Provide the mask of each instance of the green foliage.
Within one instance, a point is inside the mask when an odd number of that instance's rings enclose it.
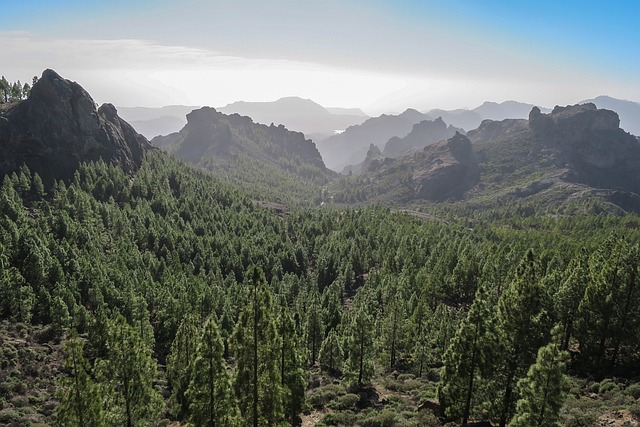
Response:
[[[565,377],[567,353],[561,350],[557,343],[553,342],[539,349],[536,362],[530,367],[526,377],[519,381],[518,387],[521,392],[521,398],[518,402],[514,417],[510,424],[514,427],[560,427],[560,410],[563,404],[568,382]]]
[[[472,402],[474,394],[474,383],[479,381],[490,373],[492,353],[496,344],[496,339],[493,335],[494,323],[490,301],[485,290],[482,286],[478,291],[470,310],[458,329],[444,357],[444,368],[438,394],[439,402],[444,406],[447,417],[461,421],[465,426],[472,411]]]
[[[67,375],[60,380],[60,388],[58,395],[60,402],[56,410],[56,424],[60,426],[79,426],[98,427],[106,425],[103,417],[101,405],[102,395],[90,375],[89,365],[83,354],[83,342],[76,336],[72,336],[65,343],[65,353],[64,368]]]
[[[223,352],[223,344],[219,329],[213,317],[208,317],[203,327],[202,334],[199,338],[191,375],[191,381],[183,399],[189,402],[190,420],[194,425],[206,427],[233,427],[242,425],[236,399],[229,380],[226,364],[222,356]]]
[[[350,322],[346,333],[348,340],[346,345],[348,356],[346,363],[345,369],[356,385],[361,387],[370,382],[374,374],[373,351],[373,340],[374,324],[372,316],[368,313],[363,304],[355,309],[351,314]]]
[[[331,372],[339,372],[342,368],[344,361],[344,353],[336,332],[333,328],[322,343],[320,350],[320,364],[322,368],[327,369]]]
[[[178,418],[184,419],[188,412],[189,402],[185,394],[193,375],[194,362],[196,359],[198,344],[201,340],[199,322],[197,316],[188,313],[181,322],[171,347],[170,353],[167,359],[167,379],[172,389],[172,393],[170,398],[172,410]]]
[[[110,424],[121,425],[129,427],[147,425],[150,420],[156,419],[162,408],[162,398],[152,385],[156,372],[156,365],[151,357],[151,349],[135,328],[128,324],[124,317],[119,315],[110,322],[108,342],[109,351],[107,359],[96,361],[98,376],[102,384],[107,413],[105,417]]]
[[[266,283],[263,272],[257,267],[253,266],[246,273],[247,285],[251,287],[248,305],[242,310],[232,337],[232,345],[237,366],[234,388],[245,425],[262,426],[271,426],[283,424],[285,417],[283,408],[285,392],[282,382],[280,360],[280,338],[277,332],[271,293],[266,289]]]

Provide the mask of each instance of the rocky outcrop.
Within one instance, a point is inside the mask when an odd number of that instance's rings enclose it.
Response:
[[[413,169],[412,180],[416,197],[429,200],[442,200],[454,197],[458,197],[467,189],[476,184],[479,179],[480,170],[476,161],[471,142],[465,135],[458,133],[450,139],[430,146],[414,156],[415,165]]]
[[[314,143],[299,132],[288,131],[283,125],[274,125],[268,126],[256,123],[249,117],[236,114],[226,115],[209,106],[191,111],[187,116],[187,123],[180,132],[152,139],[152,144],[168,149],[179,158],[195,164],[206,164],[228,162],[243,157],[298,171],[308,166],[314,167],[321,173],[331,174],[325,167],[322,159]]]
[[[439,117],[434,120],[424,120],[418,123],[414,124],[410,133],[402,138],[398,137],[393,137],[387,141],[384,147],[383,153],[385,157],[391,157],[393,158],[411,154],[427,146],[452,137],[458,132],[464,134],[464,130],[446,124],[442,118]]]
[[[146,138],[139,134],[126,122],[119,117],[115,107],[110,104],[105,104],[98,108],[89,94],[78,84],[63,78],[52,70],[45,70],[37,83],[33,86],[29,98],[0,113],[0,176],[8,173],[26,164],[32,172],[37,172],[48,186],[55,179],[69,179],[81,162],[101,159],[108,163],[120,165],[126,172],[133,172],[138,168],[146,151],[152,148]]]

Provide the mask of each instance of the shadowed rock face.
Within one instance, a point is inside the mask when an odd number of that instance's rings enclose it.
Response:
[[[416,154],[412,178],[415,194],[419,198],[430,200],[443,200],[447,198],[459,196],[464,190],[476,184],[479,178],[480,171],[473,152],[471,143],[467,137],[459,133],[448,140],[427,147],[423,152]]]
[[[139,134],[126,122],[119,117],[114,106],[110,104],[103,104],[99,109],[89,94],[78,84],[63,78],[52,70],[45,70],[42,76],[34,86],[28,99],[19,103],[0,113],[0,176],[18,169],[24,163],[34,172],[40,174],[46,185],[50,185],[54,179],[70,179],[81,162],[102,159],[107,163],[120,165],[126,172],[133,172],[139,167],[145,152],[152,148],[146,138]]]
[[[280,161],[294,161],[308,164],[325,171],[325,167],[321,157],[314,143],[310,140],[306,139],[302,133],[287,130],[284,126],[270,126],[254,123],[250,117],[242,116],[236,114],[228,115],[221,113],[210,107],[204,107],[193,111],[187,115],[187,124],[180,132],[161,137],[156,137],[151,141],[158,147],[172,148],[175,155],[184,160],[197,164],[205,158],[211,158],[217,161],[224,161],[229,158],[241,154],[267,163],[276,164]]]

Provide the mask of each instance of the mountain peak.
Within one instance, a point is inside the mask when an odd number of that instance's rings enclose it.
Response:
[[[69,179],[81,162],[101,159],[108,163],[118,164],[129,173],[136,170],[140,164],[145,151],[152,148],[148,141],[117,115],[117,109],[111,104],[105,104],[98,109],[93,99],[78,83],[65,79],[53,70],[47,69],[33,86],[29,98],[0,113],[0,157],[4,160],[0,168],[0,174],[11,172],[24,163],[34,172],[38,172],[46,183],[51,183],[55,179]]]

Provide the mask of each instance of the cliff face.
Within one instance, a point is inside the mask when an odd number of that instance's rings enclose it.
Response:
[[[472,145],[468,138],[462,134],[458,133],[451,138],[428,147],[414,156],[414,164],[412,178],[416,198],[431,200],[441,200],[460,197],[463,192],[477,183],[481,174],[473,152]]]
[[[385,157],[398,157],[411,154],[432,144],[452,137],[458,132],[464,134],[464,130],[446,124],[440,116],[434,120],[424,120],[413,125],[411,132],[403,138],[394,137],[389,140],[384,147],[383,153]]]
[[[31,171],[39,173],[47,185],[54,179],[67,179],[71,177],[78,166],[82,162],[101,159],[108,163],[120,165],[126,172],[133,172],[138,168],[146,151],[152,148],[148,141],[117,115],[115,107],[110,104],[103,104],[99,109],[89,94],[77,83],[64,79],[52,70],[45,70],[37,83],[33,86],[29,98],[0,113],[0,175],[12,172],[25,163]]]
[[[268,126],[254,123],[251,118],[237,114],[227,115],[221,113],[210,107],[204,107],[193,111],[187,115],[187,124],[180,132],[164,137],[155,138],[151,141],[158,146],[173,146],[175,154],[186,161],[197,163],[205,157],[219,161],[238,154],[243,154],[255,159],[274,164],[284,161],[289,161],[307,164],[324,170],[325,166],[320,155],[313,142],[305,138],[302,133],[290,131],[283,126]]]

